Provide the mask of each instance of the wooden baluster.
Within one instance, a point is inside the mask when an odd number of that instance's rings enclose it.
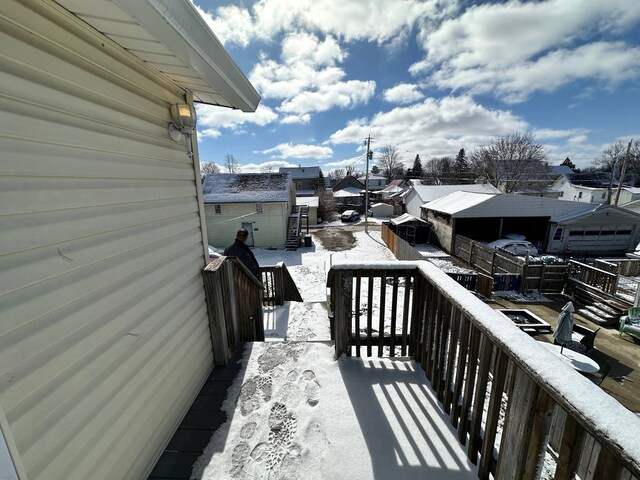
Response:
[[[355,312],[355,336],[356,356],[360,358],[360,306],[361,274],[360,270],[356,272]]]
[[[456,369],[454,366],[456,363],[456,358],[455,356],[458,349],[460,324],[462,314],[456,307],[452,308],[449,348],[447,361],[446,374],[444,377],[444,395],[443,408],[447,414],[451,414],[451,407],[453,392],[454,376]]]
[[[453,406],[451,418],[451,422],[454,427],[458,427],[459,418],[462,406],[462,400],[461,396],[465,370],[467,369],[467,354],[470,341],[470,322],[465,316],[461,316],[460,339],[460,347],[458,351],[457,358],[456,376],[453,397]]]
[[[378,333],[379,337],[378,346],[378,357],[382,357],[383,355],[384,335],[385,337],[384,328],[384,323],[386,300],[386,278],[387,276],[386,271],[382,271],[381,286],[380,293],[381,291],[380,303],[379,328]]]
[[[478,469],[479,478],[482,480],[488,480],[492,469],[495,441],[498,425],[504,390],[508,358],[502,350],[497,349],[495,363],[491,392],[488,408],[485,432],[482,443],[481,457]]]
[[[501,454],[498,459],[496,470],[496,480],[507,479],[519,479],[523,478],[526,460],[529,447],[529,441],[533,423],[533,419],[539,387],[527,373],[519,367],[515,367],[513,386],[510,397],[508,409],[505,421],[500,449]]]
[[[493,354],[493,345],[485,335],[481,335],[480,348],[479,354],[480,360],[478,368],[475,390],[475,396],[470,419],[468,457],[472,463],[477,464],[477,454],[479,453],[481,442],[481,424],[486,396],[491,359]]]
[[[466,445],[468,429],[469,429],[471,404],[476,375],[478,360],[478,351],[479,347],[480,333],[475,326],[470,325],[470,339],[468,352],[467,371],[464,383],[464,392],[462,400],[462,405],[458,430],[458,438],[462,445]]]
[[[373,293],[375,277],[374,278],[373,272],[369,272],[368,277],[368,283],[367,306],[367,356],[370,357],[372,356],[372,322],[373,300]]]
[[[410,304],[410,299],[411,289],[414,284],[413,280],[414,276],[411,272],[405,276],[404,302],[403,305],[403,313],[402,336],[402,343],[401,354],[403,357],[407,355],[408,335],[409,314]]]
[[[561,443],[559,451],[554,480],[568,480],[572,479],[577,469],[579,462],[585,437],[585,431],[577,422],[575,418],[568,414],[565,420]]]
[[[395,273],[392,278],[393,278],[392,299],[391,315],[390,322],[391,320],[390,335],[390,344],[389,357],[391,358],[395,357],[395,351],[396,323],[398,292],[398,277]]]

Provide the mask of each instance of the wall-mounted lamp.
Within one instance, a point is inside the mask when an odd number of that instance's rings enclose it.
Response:
[[[182,137],[182,134],[187,135],[191,135],[196,127],[196,111],[192,104],[175,104],[170,107],[172,121],[169,125],[169,134],[173,141],[180,141]]]
[[[193,158],[192,142],[191,137],[195,130],[196,124],[196,112],[194,106],[189,104],[175,104],[170,107],[172,121],[169,125],[169,134],[171,139],[177,142],[181,140],[183,134],[186,138],[187,154],[190,158]]]

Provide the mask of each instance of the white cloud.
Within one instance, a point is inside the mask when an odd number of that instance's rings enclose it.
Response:
[[[543,129],[534,129],[532,133],[533,133],[537,140],[545,140],[558,139],[576,136],[581,135],[588,133],[588,130],[576,128],[577,129],[560,130],[562,129],[550,129],[547,128]]]
[[[494,92],[507,102],[523,102],[533,91],[550,91],[580,79],[595,79],[606,84],[612,84],[640,76],[640,50],[619,40],[617,36],[640,21],[640,3],[635,0],[621,0],[614,2],[603,2],[595,0],[553,0],[523,3],[514,0],[504,3],[473,6],[457,17],[442,22],[436,29],[424,28],[420,35],[426,54],[425,59],[415,63],[410,70],[413,74],[426,73],[435,84],[443,88],[461,89],[474,93]]]
[[[412,84],[400,83],[391,88],[387,89],[383,92],[383,96],[386,101],[392,103],[407,104],[416,102],[424,98],[424,94],[419,90],[417,85]]]
[[[329,162],[325,163],[325,167],[336,168],[341,168],[352,167],[360,169],[364,168],[365,157],[363,153],[363,155],[346,159]]]
[[[296,167],[299,165],[284,161],[269,161],[261,163],[253,163],[245,164],[241,165],[241,172],[243,173],[262,172],[269,171],[277,173],[280,167]]]
[[[528,130],[528,124],[521,118],[506,110],[491,110],[476,103],[470,96],[448,97],[440,99],[428,98],[421,103],[405,107],[397,107],[387,112],[379,112],[370,119],[361,119],[353,120],[344,128],[331,135],[330,142],[334,144],[359,144],[369,133],[374,139],[373,149],[376,150],[385,145],[397,145],[401,155],[407,163],[412,162],[416,154],[420,154],[421,158],[426,159],[436,156],[455,155],[460,148],[472,149],[487,142],[493,137],[510,133]]]
[[[347,41],[362,40],[380,43],[396,41],[398,37],[405,39],[408,31],[412,29],[418,20],[425,17],[439,17],[456,2],[447,2],[445,6],[438,0],[415,1],[399,0],[370,0],[366,2],[337,0],[263,0],[246,9],[233,5],[224,6],[211,11],[196,7],[217,36],[225,43],[234,43],[244,47],[254,40],[269,40],[279,33],[303,29],[310,31],[326,33]]]
[[[272,109],[263,104],[259,105],[255,112],[251,113],[209,105],[201,104],[196,104],[198,127],[198,135],[202,137],[210,137],[215,138],[220,136],[222,128],[231,130],[234,133],[242,133],[246,131],[240,127],[247,124],[254,124],[260,126],[264,126],[275,121],[279,117]]]
[[[271,158],[306,158],[321,159],[330,158],[334,151],[328,147],[314,145],[298,144],[284,143],[272,148],[258,152],[265,154],[278,154]]]
[[[334,107],[349,108],[367,103],[375,91],[375,81],[344,80],[345,72],[336,65],[343,61],[347,55],[332,37],[321,40],[315,35],[306,33],[294,33],[285,37],[282,47],[281,63],[263,56],[260,62],[254,67],[249,76],[251,82],[265,98],[275,98],[284,100],[277,110],[285,114],[282,123],[309,123],[311,113],[326,111]]]

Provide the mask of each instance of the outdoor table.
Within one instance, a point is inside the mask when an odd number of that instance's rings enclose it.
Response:
[[[566,363],[572,366],[576,370],[583,373],[597,373],[600,369],[599,364],[588,356],[578,353],[567,348],[562,349],[561,345],[556,345],[544,342],[539,342],[542,346]]]

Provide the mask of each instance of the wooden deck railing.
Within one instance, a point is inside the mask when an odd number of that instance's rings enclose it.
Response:
[[[618,283],[618,274],[614,273],[586,264],[573,260],[569,260],[569,272],[568,279],[571,281],[577,281],[590,286],[597,288],[610,295],[615,295]]]
[[[302,298],[295,283],[288,270],[283,262],[279,262],[278,264],[270,266],[261,266],[261,272],[263,288],[263,304],[272,306],[281,305],[286,301],[290,301],[303,302]]]
[[[220,257],[205,267],[202,272],[205,290],[213,347],[215,365],[226,366],[238,342],[243,341],[264,341],[264,332],[262,298],[262,285],[239,260],[233,257]]]
[[[514,479],[538,478],[544,456],[555,465],[555,480],[568,480],[576,474],[583,479],[621,479],[640,478],[640,445],[635,434],[640,427],[640,420],[592,383],[520,331],[513,323],[472,295],[436,267],[426,262],[375,263],[334,265],[329,272],[330,306],[333,315],[336,355],[359,355],[366,351],[367,355],[408,355],[420,363],[467,452],[469,459],[478,465],[479,478]]]

